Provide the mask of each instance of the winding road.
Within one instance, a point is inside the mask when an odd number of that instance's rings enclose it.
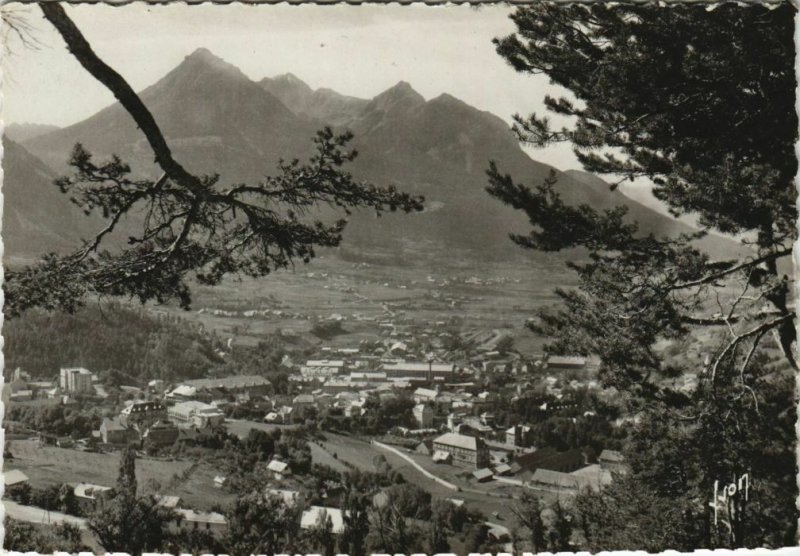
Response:
[[[53,524],[66,522],[77,526],[82,529],[87,529],[86,519],[54,511],[48,511],[38,507],[22,505],[12,501],[7,500],[3,500],[2,503],[5,509],[6,516],[19,521],[41,524]]]

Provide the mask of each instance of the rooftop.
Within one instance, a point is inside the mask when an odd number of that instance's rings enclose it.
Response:
[[[188,522],[207,523],[224,525],[226,522],[225,518],[222,514],[215,512],[198,512],[194,510],[176,508],[178,509],[173,510],[182,515],[184,520]]]
[[[434,372],[453,372],[453,364],[426,363],[399,362],[401,363],[385,363],[382,370],[391,371],[418,372],[422,372],[430,370]]]
[[[586,364],[586,358],[579,356],[550,356],[547,360],[548,365],[559,365],[582,366]]]
[[[476,469],[472,474],[475,478],[479,480],[488,478],[493,476],[492,470],[488,468]]]
[[[512,467],[508,464],[501,464],[495,467],[495,472],[498,474],[504,474],[512,472]]]
[[[599,460],[602,461],[617,463],[622,463],[625,459],[623,455],[619,451],[613,450],[604,449],[599,456]]]
[[[203,402],[190,400],[174,404],[171,408],[172,411],[185,412],[195,411],[198,412],[207,412],[212,410],[216,412],[219,411],[217,407]]]
[[[18,484],[26,482],[30,479],[20,470],[15,469],[3,472],[4,483],[6,487],[9,487]]]
[[[158,401],[137,401],[127,406],[120,412],[127,415],[152,411],[160,411],[164,409],[164,407],[162,403]]]
[[[272,460],[266,467],[271,471],[277,473],[284,473],[288,470],[288,465],[286,462],[282,462],[277,460]]]
[[[579,485],[579,479],[569,474],[540,468],[534,472],[530,482],[565,488],[577,488]]]
[[[162,507],[171,508],[176,508],[181,500],[179,496],[172,496],[156,495],[156,499],[158,500],[158,505]]]
[[[341,360],[308,360],[305,365],[308,367],[343,367],[345,363]]]
[[[76,485],[74,489],[74,496],[82,498],[95,499],[97,493],[105,492],[111,490],[111,487],[86,483],[81,483]]]
[[[433,389],[421,388],[417,388],[414,392],[414,396],[426,397],[433,398],[437,397],[438,393],[437,391]]]
[[[463,435],[455,433],[446,433],[434,439],[434,444],[438,444],[471,450],[477,450],[478,446],[478,441],[475,437]]]
[[[269,488],[264,491],[266,496],[280,497],[286,505],[291,506],[295,504],[298,500],[300,496],[300,492],[291,490],[283,489],[275,489]]]
[[[257,375],[242,375],[240,376],[234,376],[219,378],[212,378],[183,381],[180,385],[193,387],[198,389],[213,388],[224,388],[228,389],[261,386],[267,386],[272,385],[270,381],[264,377]]]
[[[189,397],[196,395],[197,390],[195,387],[187,385],[179,385],[171,391],[170,395]]]
[[[601,487],[612,483],[613,479],[611,472],[605,470],[598,464],[592,464],[575,471],[569,474],[578,479],[578,484],[582,487],[589,487],[598,491]]]

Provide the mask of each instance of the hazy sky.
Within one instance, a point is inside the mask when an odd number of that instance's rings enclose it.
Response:
[[[541,112],[544,94],[560,94],[545,77],[516,74],[495,52],[491,39],[514,32],[510,7],[491,5],[478,9],[466,6],[353,6],[206,4],[190,6],[178,3],[160,6],[137,3],[121,6],[63,4],[100,57],[122,74],[137,91],[159,80],[198,47],[206,47],[254,79],[292,72],[313,87],[328,87],[347,95],[370,98],[404,79],[429,100],[445,91],[480,109],[487,110],[508,121],[513,113]],[[24,15],[41,47],[36,50],[24,48],[12,37],[7,43],[13,52],[3,57],[3,118],[5,123],[24,122],[68,125],[83,120],[114,101],[112,95],[83,70],[66,49],[64,43],[35,6],[4,6]],[[580,168],[569,146],[561,145],[542,151],[531,151],[532,157],[562,169]],[[644,200],[648,194],[645,187],[626,188],[630,195]]]
[[[201,45],[233,64],[254,80],[291,71],[314,88],[327,86],[344,94],[370,98],[404,79],[429,100],[445,91],[480,109],[487,110],[507,120],[514,112],[526,113],[541,106],[541,98],[549,89],[546,78],[517,75],[495,52],[490,39],[513,32],[509,7],[493,6],[484,8],[412,6],[320,6],[184,5],[150,6],[139,3],[120,7],[97,5],[65,6],[98,54],[139,90],[155,82]],[[23,8],[43,47],[33,52],[12,41],[13,53],[5,58],[4,115],[5,122],[47,123],[62,126],[80,121],[113,101],[112,95],[89,76],[67,52],[60,38],[35,7]],[[563,147],[548,154],[548,162],[560,167],[578,167],[569,149]]]

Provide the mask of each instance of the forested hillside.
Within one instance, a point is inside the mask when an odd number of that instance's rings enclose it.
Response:
[[[198,325],[174,316],[156,315],[148,311],[115,303],[104,305],[91,304],[71,314],[36,311],[30,311],[4,326],[6,369],[21,368],[35,377],[50,378],[56,376],[61,366],[82,366],[99,373],[112,370],[128,376],[130,383],[158,378],[168,380],[204,377],[210,368],[222,363],[222,359],[216,352],[220,341]]]

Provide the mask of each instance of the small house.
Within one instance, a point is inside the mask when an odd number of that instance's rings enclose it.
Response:
[[[274,479],[281,480],[285,476],[291,474],[288,463],[273,459],[267,466],[267,468],[273,475]]]
[[[199,531],[204,530],[214,536],[221,536],[227,529],[227,523],[225,518],[222,514],[215,512],[199,512],[194,510],[178,508],[174,510],[178,517],[175,521],[170,524],[170,531],[175,532],[180,530],[191,531]]]
[[[86,483],[80,483],[74,487],[73,493],[77,504],[81,511],[85,513],[93,511],[101,498],[108,495],[112,489],[109,487]]]
[[[15,469],[6,471],[3,474],[5,489],[6,494],[13,493],[14,491],[23,487],[23,485],[29,484],[29,478],[20,470]]]
[[[100,435],[103,443],[110,444],[117,444],[124,445],[133,442],[139,441],[139,433],[134,429],[123,424],[119,417],[112,419],[105,418],[100,427]]]

